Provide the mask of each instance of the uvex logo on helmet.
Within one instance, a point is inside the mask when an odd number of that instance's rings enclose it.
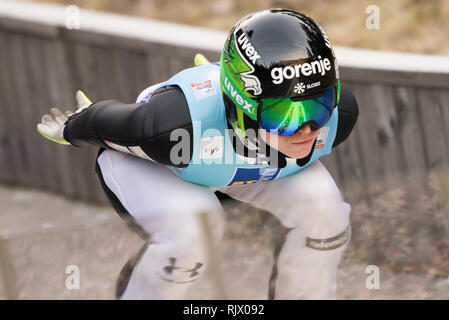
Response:
[[[272,69],[271,72],[272,82],[275,84],[280,84],[286,79],[294,79],[292,78],[297,77],[303,76],[307,77],[313,74],[325,75],[327,71],[331,71],[332,67],[330,60],[327,58],[321,59],[321,56],[318,56],[318,59],[313,61],[309,63],[298,64],[293,66],[277,67]]]
[[[255,64],[257,59],[262,58],[255,49],[244,32],[240,29],[236,29],[234,33],[235,45],[237,51],[240,57],[249,69],[248,71],[240,72],[239,71],[239,75],[244,84],[244,87],[247,92],[252,91],[254,95],[258,95],[262,93],[260,81],[257,76],[253,74],[255,70],[253,65]]]
[[[227,76],[225,76],[224,81],[225,87],[230,94],[232,98],[233,101],[239,105],[244,109],[251,113],[253,105],[250,103],[240,95],[229,80]]]
[[[250,42],[245,34],[243,32],[238,36],[237,41],[240,46],[239,51],[242,51],[253,65],[255,64],[257,59],[261,58],[261,57]]]

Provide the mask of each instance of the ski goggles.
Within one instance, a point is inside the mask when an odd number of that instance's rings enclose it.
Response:
[[[338,104],[340,92],[339,80],[335,85],[327,89],[324,94],[316,98],[305,100],[295,101],[290,98],[263,98],[259,100],[260,120],[260,126],[266,130],[279,135],[291,135],[298,131],[304,124],[308,123],[315,124],[318,129],[324,126],[329,120],[333,112],[334,107]]]

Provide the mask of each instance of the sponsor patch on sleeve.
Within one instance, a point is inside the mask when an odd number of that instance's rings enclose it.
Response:
[[[324,127],[320,129],[320,133],[318,134],[317,139],[315,146],[315,149],[324,148],[327,138],[329,130],[329,127]]]
[[[190,85],[194,93],[196,100],[200,100],[209,96],[215,95],[216,91],[213,84],[211,80],[207,80],[199,83],[191,83]]]
[[[221,158],[223,157],[224,145],[224,137],[222,136],[211,136],[213,137],[209,137],[203,138],[201,140],[201,151],[200,158],[203,159],[214,159]]]

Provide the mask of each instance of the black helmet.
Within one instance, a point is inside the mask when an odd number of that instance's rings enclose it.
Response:
[[[294,134],[304,123],[314,123],[318,128],[327,123],[339,98],[338,68],[334,52],[328,39],[321,27],[310,18],[300,13],[283,9],[270,9],[251,14],[238,21],[229,34],[221,54],[220,77],[225,102],[236,110],[239,121],[228,119],[243,128],[243,114],[255,121],[263,128],[282,135]]]

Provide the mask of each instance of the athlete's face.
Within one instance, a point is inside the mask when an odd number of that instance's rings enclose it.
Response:
[[[313,144],[316,138],[319,133],[319,130],[312,130],[309,124],[292,135],[284,136],[279,135],[268,132],[263,129],[259,129],[259,135],[265,142],[273,148],[281,152],[287,156],[292,158],[299,159],[306,157],[310,152]]]

